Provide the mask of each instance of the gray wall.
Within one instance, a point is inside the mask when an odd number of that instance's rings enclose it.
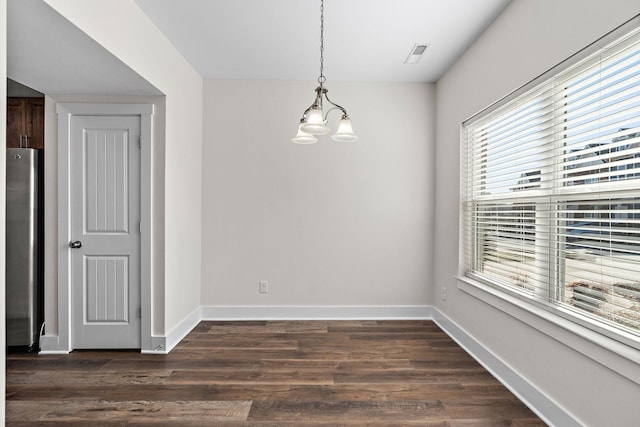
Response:
[[[296,145],[290,141],[296,132],[299,118],[313,100],[316,83],[287,81],[209,81],[205,82],[204,109],[203,178],[203,265],[202,306],[395,306],[428,305],[432,262],[433,212],[434,86],[429,84],[328,83],[329,96],[349,111],[358,142],[337,144],[324,135],[315,145]],[[258,294],[259,280],[270,281],[270,293]],[[335,111],[329,119],[334,131],[340,115]]]
[[[586,425],[601,426],[637,425],[640,414],[640,384],[637,352],[587,332],[581,337],[541,318],[502,302],[488,294],[476,297],[460,289],[465,286],[454,278],[458,272],[459,226],[460,125],[462,121],[550,68],[640,12],[638,0],[535,0],[514,0],[492,25],[467,51],[437,84],[436,94],[437,104],[435,227],[434,304],[445,314],[490,351]],[[446,302],[441,298],[444,286],[447,294]],[[616,347],[616,353],[606,349]]]

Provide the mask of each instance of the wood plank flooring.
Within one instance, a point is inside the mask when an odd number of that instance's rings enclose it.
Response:
[[[248,426],[264,427],[289,426],[545,426],[543,422],[467,354],[431,321],[315,321],[293,322],[202,322],[168,355],[145,355],[135,352],[78,351],[68,355],[7,355],[7,426],[135,426],[139,425]]]

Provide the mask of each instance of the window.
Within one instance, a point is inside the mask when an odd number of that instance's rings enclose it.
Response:
[[[566,61],[498,103],[463,123],[465,185],[463,215],[466,275],[587,326],[640,348],[640,18],[636,18],[584,51]]]

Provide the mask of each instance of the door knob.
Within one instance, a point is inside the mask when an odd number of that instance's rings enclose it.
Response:
[[[82,246],[82,242],[80,241],[70,241],[69,243],[69,247],[73,249],[81,248]]]

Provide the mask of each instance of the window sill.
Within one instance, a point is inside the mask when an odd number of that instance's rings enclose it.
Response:
[[[457,276],[458,283],[457,287],[464,292],[507,314],[595,361],[609,369],[640,385],[640,351],[633,347],[573,322],[536,305],[511,295],[499,291],[490,286],[465,276]]]

